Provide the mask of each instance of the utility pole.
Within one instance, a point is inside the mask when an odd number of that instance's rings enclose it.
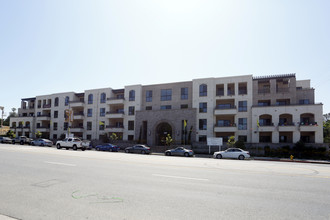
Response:
[[[1,114],[1,129],[3,126],[3,121],[4,111],[4,107],[2,106],[0,106]]]

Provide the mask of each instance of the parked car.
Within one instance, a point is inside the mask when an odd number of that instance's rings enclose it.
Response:
[[[17,137],[13,139],[12,140],[12,144],[19,143],[22,145],[27,144],[31,144],[32,139],[28,138],[25,136],[21,136]]]
[[[225,158],[229,158],[243,160],[246,158],[250,158],[250,155],[248,151],[245,151],[239,148],[230,148],[224,151],[214,152],[213,157],[219,159]]]
[[[125,148],[125,152],[128,153],[137,153],[146,154],[150,154],[150,152],[151,152],[149,147],[145,145],[136,145],[132,147],[129,147]]]
[[[65,139],[61,141],[57,141],[56,144],[57,149],[66,148],[68,150],[70,148],[72,148],[74,150],[81,149],[82,151],[86,150],[86,147],[82,146],[82,141],[78,138],[65,138]]]
[[[113,145],[109,143],[104,143],[106,144],[98,145],[94,148],[98,151],[101,151],[99,150],[103,151],[118,152],[120,149],[121,148],[115,145]]]
[[[0,137],[0,143],[10,143],[8,144],[12,143],[12,139],[8,137]]]
[[[35,139],[37,140],[33,140],[31,143],[31,145],[36,146],[50,146],[50,148],[53,144],[53,142],[47,139]]]
[[[185,147],[177,147],[177,148],[166,150],[165,153],[166,156],[187,156],[185,157],[193,156],[194,154],[194,152],[192,150],[184,148]]]
[[[86,149],[91,150],[92,149],[92,145],[91,141],[87,140],[83,140],[82,143],[82,147],[85,147]]]

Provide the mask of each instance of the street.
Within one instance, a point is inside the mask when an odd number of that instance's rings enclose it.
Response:
[[[25,145],[0,144],[0,217],[5,216],[15,219],[168,219],[330,219],[330,165],[246,160],[242,161],[238,160],[202,158],[170,157],[155,155],[146,155],[89,151],[58,150],[54,147],[36,147]]]

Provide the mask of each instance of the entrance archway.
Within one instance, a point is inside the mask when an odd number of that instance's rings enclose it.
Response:
[[[170,124],[165,122],[161,123],[156,127],[156,145],[160,146],[164,146],[166,142],[165,143],[166,137],[169,133],[170,134],[172,138],[172,128]]]

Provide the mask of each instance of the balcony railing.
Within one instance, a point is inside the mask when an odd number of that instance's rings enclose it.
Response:
[[[302,126],[318,126],[317,122],[300,122],[299,125]]]
[[[123,97],[113,97],[111,98],[107,98],[108,101],[115,100],[125,100],[125,98]]]
[[[51,104],[45,104],[44,103],[43,108],[51,108]]]
[[[261,124],[260,122],[259,126],[262,127],[270,126],[274,126],[274,123],[265,123]]]
[[[118,110],[116,111],[107,111],[106,114],[124,114],[124,110]]]
[[[106,128],[124,128],[124,126],[122,125],[106,125]]]
[[[266,88],[268,89],[258,89],[258,94],[269,94],[270,92],[270,88]]]
[[[276,91],[278,93],[288,93],[289,92],[289,88],[277,88]]]
[[[215,127],[236,127],[237,126],[236,123],[231,123],[229,124],[224,124],[226,125],[222,124],[223,125],[219,124],[215,124]]]
[[[217,105],[215,109],[218,110],[235,109],[238,108],[234,105],[228,104],[224,104],[222,105]]]
[[[295,126],[295,123],[293,122],[288,122],[284,123],[278,123],[278,126]]]

